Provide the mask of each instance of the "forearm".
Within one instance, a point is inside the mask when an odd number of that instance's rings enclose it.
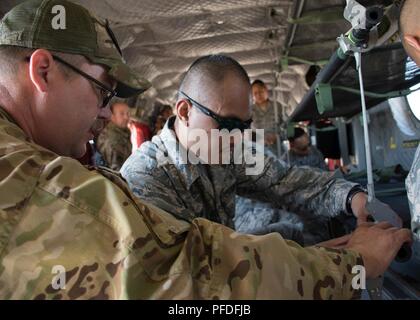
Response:
[[[356,184],[340,179],[334,179],[332,173],[324,172],[310,168],[292,167],[283,178],[272,186],[271,190],[273,194],[271,198],[279,204],[284,203],[289,210],[293,212],[313,212],[313,214],[333,217],[343,213],[347,213],[346,206],[347,197],[350,191]]]
[[[199,274],[199,270],[208,270],[207,276],[203,277],[208,279],[210,289],[206,298],[212,299],[215,295],[222,299],[349,299],[357,297],[351,286],[352,275],[351,270],[354,265],[363,265],[360,255],[351,251],[327,249],[314,247],[304,248],[291,241],[286,241],[277,234],[271,234],[264,236],[255,236],[239,234],[223,226],[201,219],[195,219],[184,246],[190,251],[190,266],[194,266],[192,276]]]

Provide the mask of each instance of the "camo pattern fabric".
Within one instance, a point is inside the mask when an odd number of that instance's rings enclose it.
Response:
[[[314,146],[309,146],[309,154],[305,156],[301,156],[294,153],[293,151],[289,150],[288,153],[282,156],[282,160],[286,162],[288,161],[291,166],[295,165],[296,166],[307,166],[321,169],[327,171],[328,169],[325,163],[325,159],[322,153]]]
[[[259,237],[239,234],[226,227],[201,218],[186,222],[134,197],[123,180],[111,170],[86,168],[74,159],[59,156],[31,141],[7,113],[0,108],[0,299],[349,299],[359,297],[360,293],[351,288],[352,266],[363,264],[360,254],[349,250],[336,250],[312,247],[303,248],[274,234]]]
[[[333,173],[323,172],[318,169],[306,167],[289,167],[266,149],[261,157],[263,163],[261,174],[247,175],[247,164],[217,165],[194,164],[190,162],[185,163],[180,160],[180,147],[173,129],[174,117],[171,117],[160,134],[153,137],[151,141],[143,143],[141,147],[127,159],[122,168],[121,173],[128,183],[135,195],[148,201],[182,219],[189,221],[197,217],[202,217],[234,228],[234,223],[236,195],[268,203],[295,213],[303,212],[310,215],[331,217],[346,213],[346,200],[349,192],[356,184],[348,182],[342,179],[335,179]]]
[[[130,138],[130,130],[127,128],[121,128],[110,122],[102,131],[98,137],[97,144],[97,148],[99,152],[102,156],[105,161],[106,165],[113,170],[119,171],[126,160],[130,155],[132,151],[132,146]]]
[[[328,224],[328,218],[319,216],[308,215],[303,212],[299,214],[293,213],[274,206],[270,203],[261,202],[247,198],[236,196],[235,216],[234,221],[236,231],[257,234],[264,234],[270,232],[279,232],[285,239],[289,239],[297,242],[302,245],[312,245],[330,239]],[[309,154],[306,156],[298,156],[288,150],[289,160],[286,153],[281,159],[285,162],[290,161],[290,166],[306,166],[318,168],[326,171],[327,167],[324,161],[324,157],[319,150],[311,145]]]
[[[301,212],[298,214],[276,207],[269,203],[254,200],[247,198],[236,196],[234,224],[235,224],[235,230],[242,233],[259,234],[259,235],[273,232],[277,232],[281,234],[283,238],[294,241],[303,246],[314,245],[332,238],[329,228],[329,218],[323,216],[307,214]],[[346,214],[341,216],[349,217]]]

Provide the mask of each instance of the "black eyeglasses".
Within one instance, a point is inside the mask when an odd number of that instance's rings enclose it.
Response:
[[[102,99],[102,103],[100,107],[105,108],[113,97],[116,96],[117,92],[103,83],[77,68],[56,55],[52,55],[53,58],[64,65],[93,83],[99,89]],[[26,57],[26,61],[30,61],[30,57]]]
[[[194,106],[203,113],[208,116],[214,119],[219,125],[218,129],[223,130],[221,129],[226,129],[229,131],[236,129],[243,131],[250,128],[252,122],[252,118],[246,121],[241,120],[236,118],[221,117],[209,109],[188,96],[188,95],[181,91],[179,92]]]
[[[74,71],[92,82],[98,87],[99,87],[102,99],[102,103],[101,108],[105,108],[113,97],[116,95],[116,91],[104,84],[99,81],[86,73],[77,68],[64,60],[57,56],[53,55],[53,58],[68,67]]]

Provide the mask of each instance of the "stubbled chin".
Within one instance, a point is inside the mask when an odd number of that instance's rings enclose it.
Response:
[[[74,147],[71,151],[71,157],[77,159],[78,159],[84,156],[87,151],[86,144],[87,144],[89,140],[87,136],[86,138],[77,145],[77,148],[75,145]]]

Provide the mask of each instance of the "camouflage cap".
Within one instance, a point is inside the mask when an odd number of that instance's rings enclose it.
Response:
[[[4,16],[0,24],[0,45],[10,45],[36,49],[41,48],[66,53],[83,55],[93,63],[107,66],[109,76],[117,81],[116,93],[118,97],[126,98],[143,92],[149,88],[151,84],[137,75],[125,62],[116,39],[109,26],[107,21],[102,21],[93,15],[86,9],[81,6],[66,0],[28,0],[15,7]]]

